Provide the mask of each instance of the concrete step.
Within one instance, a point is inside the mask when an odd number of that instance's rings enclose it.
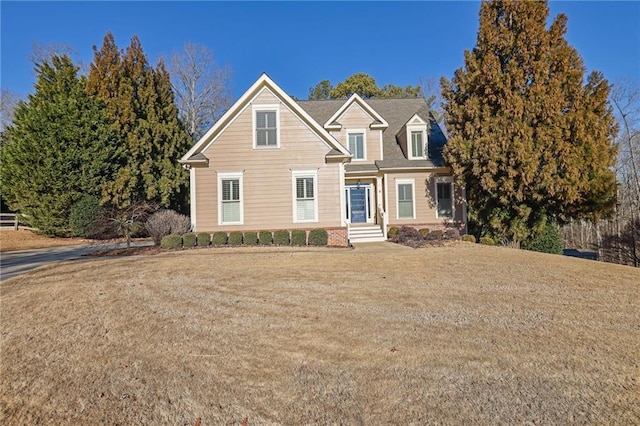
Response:
[[[379,226],[366,226],[362,227],[353,227],[349,229],[349,241],[352,243],[377,242],[385,241],[385,239],[382,230]]]

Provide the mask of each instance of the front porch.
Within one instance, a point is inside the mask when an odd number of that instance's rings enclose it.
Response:
[[[384,199],[382,176],[364,176],[350,177],[348,176],[345,181],[345,216],[344,220],[348,227],[348,236],[350,243],[379,242],[386,240],[386,225],[384,216],[385,214],[383,205]]]

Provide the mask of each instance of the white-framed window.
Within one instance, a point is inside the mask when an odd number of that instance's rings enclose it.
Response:
[[[292,172],[293,194],[293,219],[294,223],[311,222],[318,222],[318,216],[317,180],[317,170],[301,170]]]
[[[442,177],[440,178],[436,178],[435,183],[436,214],[436,218],[446,218],[453,219],[455,214],[454,191],[453,179],[450,177]]]
[[[270,148],[277,148],[280,146],[279,115],[279,105],[253,105],[253,111],[254,147],[259,149]]]
[[[352,160],[366,160],[366,144],[365,129],[360,129],[356,130],[354,129],[347,132],[348,145],[348,149],[352,156]]]
[[[407,126],[407,143],[408,159],[423,159],[427,158],[426,137],[426,125],[418,124]]]
[[[396,182],[397,206],[397,219],[415,219],[415,183],[414,179],[398,179]]]
[[[243,224],[244,219],[243,212],[243,176],[242,172],[233,172],[229,173],[218,173],[218,193],[219,197],[218,220],[219,225],[236,225]]]

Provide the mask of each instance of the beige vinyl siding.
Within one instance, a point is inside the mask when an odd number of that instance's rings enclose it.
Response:
[[[325,156],[331,149],[322,141],[284,105],[279,103],[269,91],[263,91],[236,118],[203,153],[209,160],[209,167],[196,169],[196,185],[197,231],[230,230],[248,230],[323,227],[341,226],[340,209],[340,167],[338,163],[325,164]],[[243,172],[243,201],[244,225],[219,225],[218,216],[217,173]],[[292,172],[298,170],[317,170],[318,222],[293,224],[293,187]],[[279,104],[280,148],[253,149],[253,106],[261,104]]]
[[[400,224],[442,224],[445,219],[436,217],[435,184],[434,175],[426,172],[412,172],[408,173],[392,173],[387,175],[388,183],[388,197],[389,205],[386,210],[389,212],[389,225]],[[416,217],[413,219],[398,218],[397,180],[414,179],[415,207]],[[455,221],[462,221],[463,217],[463,207],[459,201],[461,196],[461,188],[454,184],[455,200]]]
[[[407,149],[408,149],[407,144],[408,146],[407,139],[407,129],[406,125],[403,125],[399,132],[396,136],[397,136],[398,143],[406,158],[409,158],[408,152]]]
[[[348,138],[347,133],[354,129],[364,129],[366,141],[366,157],[365,161],[357,161],[357,164],[372,164],[377,160],[382,160],[380,137],[381,137],[381,130],[373,130],[368,127],[373,123],[373,119],[356,103],[352,103],[342,115],[337,120],[342,126],[341,131],[332,131],[331,133],[342,145],[348,149]]]

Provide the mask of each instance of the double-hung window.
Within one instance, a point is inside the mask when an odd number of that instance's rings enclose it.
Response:
[[[267,105],[256,105],[253,107],[254,115],[254,148],[274,148],[279,146],[279,131],[278,127],[279,117],[278,105],[271,106]]]
[[[411,131],[411,149],[412,157],[417,158],[424,158],[424,152],[423,131]]]
[[[348,132],[348,151],[352,154],[352,160],[363,160],[366,158],[365,149],[365,142],[364,131],[357,131],[353,132]]]
[[[398,210],[397,215],[398,219],[411,219],[415,218],[414,199],[414,180],[397,180],[397,208]]]
[[[436,181],[436,206],[437,210],[436,213],[437,218],[453,218],[454,214],[453,185],[451,178],[442,178]]]
[[[243,224],[242,176],[242,173],[220,173],[218,177],[219,197],[219,225],[232,224]]]
[[[317,189],[317,171],[299,171],[293,172],[294,212],[294,222],[317,222],[318,218]]]

